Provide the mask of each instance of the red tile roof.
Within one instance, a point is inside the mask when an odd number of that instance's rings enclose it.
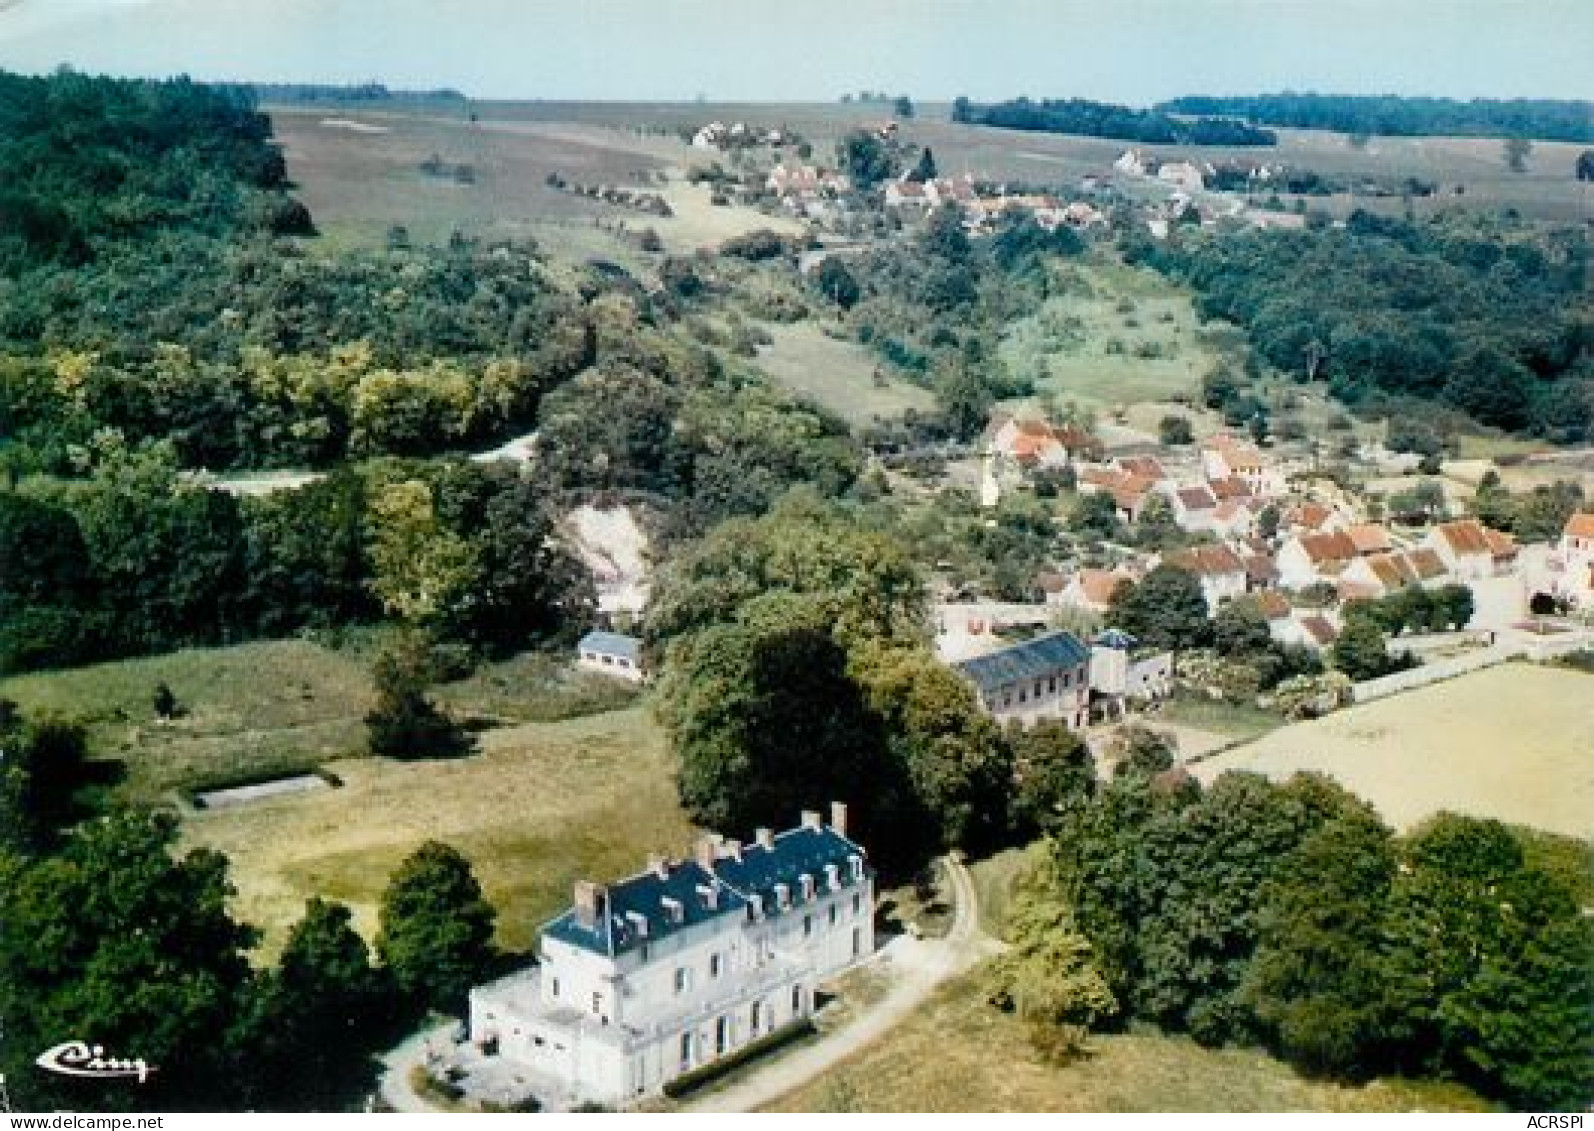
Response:
[[[1357,556],[1355,543],[1343,532],[1316,534],[1304,534],[1299,537],[1300,544],[1311,562],[1315,564],[1331,561],[1345,562]]]
[[[1594,513],[1580,512],[1570,516],[1563,532],[1568,536],[1580,538],[1594,538]]]
[[[1245,563],[1229,547],[1218,545],[1198,545],[1170,554],[1167,559],[1169,563],[1202,576],[1219,576],[1246,572]]]

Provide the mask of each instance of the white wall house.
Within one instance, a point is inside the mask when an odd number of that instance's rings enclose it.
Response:
[[[800,826],[777,835],[761,829],[752,844],[705,836],[691,861],[654,860],[643,873],[609,886],[577,882],[573,906],[543,928],[537,965],[470,993],[470,1039],[483,1053],[513,1062],[533,1087],[544,1086],[573,1103],[625,1104],[659,1092],[665,1083],[812,1014],[817,985],[873,952],[873,875],[862,848],[846,836],[846,806],[833,803],[829,826],[817,812],[804,812]]]
[[[1477,580],[1508,575],[1515,568],[1518,557],[1517,546],[1510,536],[1484,526],[1478,520],[1469,518],[1442,523],[1431,529],[1422,545],[1437,554],[1448,572],[1463,580]]]
[[[1121,703],[1125,699],[1147,701],[1161,699],[1171,693],[1173,676],[1173,655],[1169,651],[1155,652],[1140,648],[1136,639],[1121,630],[1109,629],[1093,639],[1091,649],[1090,672],[1090,688],[1097,697]]]
[[[1594,513],[1577,513],[1570,516],[1561,536],[1555,556],[1558,573],[1556,585],[1557,595],[1565,597],[1580,609],[1594,607]]]

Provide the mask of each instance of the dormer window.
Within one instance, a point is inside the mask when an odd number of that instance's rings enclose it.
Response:
[[[625,913],[626,922],[639,938],[647,938],[649,931],[649,923],[646,916],[636,910],[630,910]]]
[[[828,889],[833,891],[839,889],[841,885],[839,870],[837,865],[832,863],[825,865],[825,870],[826,884]]]
[[[775,890],[777,910],[787,910],[791,905],[791,891],[789,886],[785,884],[776,884]]]
[[[805,873],[800,878],[802,898],[805,902],[813,900],[815,893],[815,880],[813,875]]]
[[[684,908],[681,902],[671,897],[665,897],[660,900],[667,920],[678,925],[684,921]]]
[[[851,866],[852,877],[855,881],[863,878],[863,860],[861,856],[857,855],[853,855],[849,859]]]
[[[696,892],[706,910],[715,910],[717,906],[717,889],[710,885],[701,885],[696,885]]]

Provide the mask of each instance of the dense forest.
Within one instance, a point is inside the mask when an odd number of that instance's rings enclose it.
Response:
[[[1300,231],[1182,232],[1163,245],[1135,235],[1123,242],[1127,256],[1165,270],[1196,287],[1202,315],[1230,320],[1246,329],[1258,354],[1277,369],[1301,380],[1322,380],[1345,403],[1381,412],[1398,399],[1440,403],[1486,425],[1563,442],[1583,442],[1594,427],[1594,321],[1586,304],[1590,249],[1586,234],[1573,230],[1547,232],[1514,220],[1455,215],[1424,222],[1383,219],[1358,211],[1343,229],[1325,226]]]
[[[1402,136],[1501,136],[1584,143],[1594,141],[1594,102],[1535,99],[1473,99],[1469,101],[1432,97],[1358,96],[1287,92],[1252,96],[1186,96],[1159,104],[1155,109],[1168,114],[1237,117],[1257,124],[1280,127],[1333,130],[1349,134]]]
[[[1356,1081],[1390,1073],[1459,1080],[1523,1109],[1581,1110],[1594,1096],[1594,1016],[1587,1007],[1594,989],[1594,930],[1566,878],[1530,857],[1525,839],[1497,822],[1443,813],[1399,836],[1363,801],[1322,776],[1302,774],[1280,785],[1253,774],[1227,773],[1205,789],[1181,770],[1150,735],[1141,734],[1115,779],[1070,805],[1044,860],[1016,900],[1012,950],[997,964],[995,999],[1021,1012],[1042,1048],[1076,1052],[1085,1026],[1150,1022],[1208,1044],[1264,1045],[1312,1075]]]
[[[1229,117],[1178,118],[1166,113],[1080,99],[1033,101],[1026,97],[994,104],[976,104],[961,96],[954,103],[951,119],[955,122],[1030,131],[1063,133],[1147,143],[1224,146],[1273,146],[1278,141],[1275,134]]]
[[[536,597],[509,574],[540,558],[560,501],[572,492],[625,492],[657,515],[664,536],[686,536],[730,515],[757,513],[799,481],[836,494],[856,478],[861,458],[843,423],[766,385],[679,329],[679,296],[649,292],[624,273],[555,275],[535,247],[454,239],[445,246],[329,252],[308,236],[311,218],[289,194],[281,156],[246,90],[59,75],[44,79],[0,77],[8,168],[0,240],[0,671],[41,667],[388,616],[424,620],[429,630],[489,654],[567,635],[590,621],[589,582],[567,559],[548,563]],[[207,489],[194,473],[267,469],[330,470],[329,479],[258,500]],[[539,429],[546,457],[527,475],[501,474],[460,458]],[[483,585],[502,596],[496,613],[467,596]],[[430,595],[419,613],[403,594],[413,588]],[[407,545],[384,556],[384,539]]]

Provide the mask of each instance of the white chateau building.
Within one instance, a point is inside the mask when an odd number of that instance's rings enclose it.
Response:
[[[691,861],[653,859],[647,871],[606,887],[580,880],[571,909],[544,925],[538,965],[471,991],[470,1039],[482,1052],[512,1061],[532,1079],[548,1081],[573,1103],[624,1104],[658,1092],[666,1082],[812,1014],[818,984],[871,954],[873,947],[873,875],[862,848],[846,836],[846,806],[837,803],[826,826],[818,812],[804,812],[800,826],[777,835],[761,828],[750,845],[712,835],[701,839]]]

